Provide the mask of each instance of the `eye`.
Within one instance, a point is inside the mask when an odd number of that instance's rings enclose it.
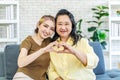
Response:
[[[50,29],[53,31],[55,31],[55,29],[53,28]]]
[[[67,25],[69,25],[69,23],[64,24]]]
[[[57,25],[61,25],[63,24],[59,24]]]
[[[47,28],[49,27],[46,25],[42,25]]]

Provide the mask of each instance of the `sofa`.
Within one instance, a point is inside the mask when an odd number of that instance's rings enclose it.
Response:
[[[19,45],[15,44],[11,44],[13,45],[7,45],[4,50],[4,52],[1,52],[0,55],[0,80],[12,80],[12,78],[16,71],[18,67],[17,64],[17,60],[19,52]]]
[[[119,69],[109,70],[106,71],[105,69],[104,58],[102,50],[102,48],[99,42],[90,42],[89,44],[92,46],[95,52],[98,56],[99,58],[99,62],[97,66],[94,70],[94,72],[96,75],[96,80],[120,80],[120,71]],[[14,44],[12,45],[8,45],[5,47],[4,54],[4,70],[0,70],[3,74],[2,75],[4,74],[6,79],[4,80],[12,80],[13,77],[18,67],[17,64],[17,60],[19,52],[19,45]]]
[[[105,65],[103,53],[102,47],[100,43],[98,42],[90,42],[89,44],[93,47],[94,51],[97,55],[99,58],[99,62],[97,66],[94,70],[94,72],[96,75],[96,80],[120,80],[120,70],[118,69],[105,70]]]
[[[2,52],[0,52],[0,80],[4,80],[4,73],[5,75],[4,70],[4,53]]]

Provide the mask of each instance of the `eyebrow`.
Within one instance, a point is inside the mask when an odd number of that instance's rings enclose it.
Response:
[[[69,21],[61,22],[62,21],[58,22],[56,23],[69,23]]]
[[[50,26],[48,24],[44,23],[45,25]],[[51,28],[56,28],[52,26],[51,26]]]
[[[44,23],[45,25],[50,26],[48,24]]]

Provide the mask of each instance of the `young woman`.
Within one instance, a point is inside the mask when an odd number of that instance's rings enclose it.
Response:
[[[31,36],[29,36],[24,40],[23,41],[20,47],[20,53],[18,59],[18,67],[19,67],[17,72],[14,76],[13,80],[46,80],[46,72],[48,68],[50,59],[49,53],[47,52],[53,51],[52,46],[56,44],[55,42],[51,43],[50,42],[51,39],[49,38],[53,35],[55,28],[55,21],[53,16],[49,15],[45,15],[38,21],[37,26],[35,30],[35,34]]]
[[[95,53],[94,53],[93,49],[89,44],[87,39],[83,38],[80,36],[76,35],[76,28],[75,24],[74,17],[70,12],[64,9],[61,9],[57,14],[55,20],[56,25],[55,34],[53,37],[53,41],[57,41],[58,45],[56,45],[57,52],[51,52],[50,54],[51,60],[48,75],[49,73],[49,80],[95,80],[95,75],[92,69],[96,67],[99,60]]]

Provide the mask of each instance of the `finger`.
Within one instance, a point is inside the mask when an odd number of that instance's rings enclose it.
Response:
[[[68,47],[68,46],[65,42],[61,42],[59,45],[61,46]]]
[[[70,53],[70,51],[69,50],[65,50],[64,49],[65,53]]]
[[[59,50],[58,53],[70,53],[70,51],[66,49],[64,50]]]
[[[58,50],[54,47],[52,47],[51,50],[53,52],[58,52]]]
[[[58,45],[57,44],[56,40],[55,42],[52,42],[50,46],[51,47]]]
[[[53,46],[57,46],[58,44],[58,42],[56,40],[53,45]]]

